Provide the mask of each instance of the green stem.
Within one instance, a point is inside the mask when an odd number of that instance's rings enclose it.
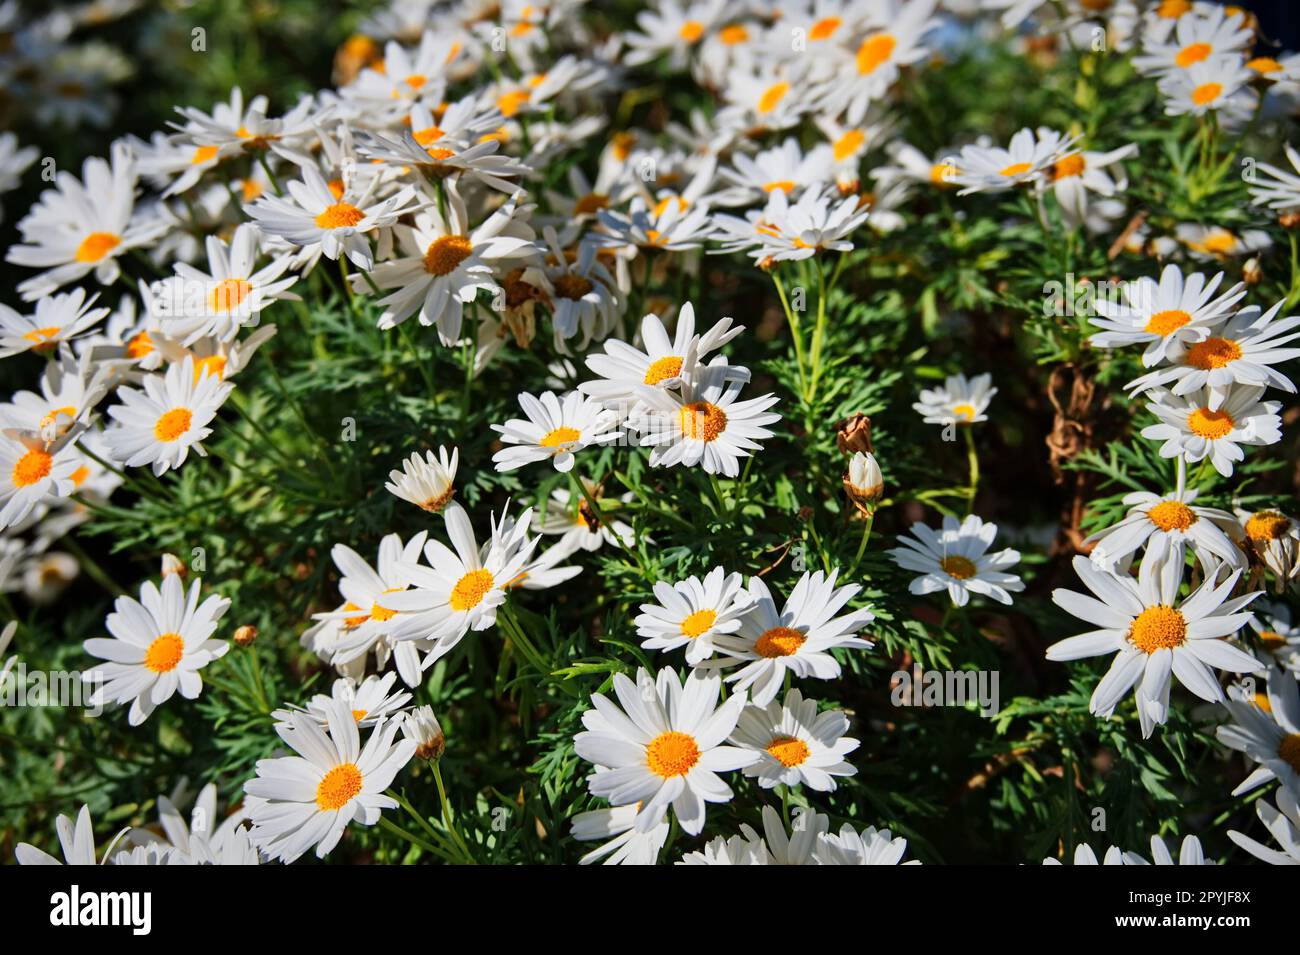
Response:
[[[973,513],[973,507],[978,490],[980,478],[980,468],[977,450],[974,439],[972,426],[964,426],[963,430],[967,446],[967,453],[969,473],[969,486],[967,496],[967,514]]]
[[[433,770],[441,804],[444,824],[469,865],[477,863],[455,824],[451,808],[447,796],[440,769],[440,761],[434,760],[433,765]]]

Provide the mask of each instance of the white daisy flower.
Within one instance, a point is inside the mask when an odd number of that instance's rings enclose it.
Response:
[[[213,593],[200,603],[201,581],[195,578],[187,594],[178,574],[164,576],[161,589],[150,580],[142,585],[139,601],[125,595],[117,598],[104,624],[113,639],[91,638],[82,643],[87,654],[108,661],[83,673],[83,680],[96,686],[91,698],[92,705],[131,703],[128,719],[131,726],[142,724],[156,707],[166,702],[178,689],[185,699],[196,699],[202,691],[201,669],[227,652],[230,643],[212,638],[218,623],[230,606],[230,600]]]
[[[1095,194],[1107,199],[1127,190],[1128,182],[1123,166],[1116,166],[1116,173],[1114,177],[1106,169],[1138,154],[1137,144],[1130,144],[1107,152],[1081,151],[1063,157],[1046,172],[1051,191],[1060,205],[1066,224],[1073,228],[1089,219],[1089,194]]]
[[[215,147],[222,158],[238,155],[272,152],[298,165],[313,164],[308,143],[317,136],[317,125],[328,116],[309,96],[304,96],[290,112],[277,119],[267,117],[268,101],[265,96],[255,96],[245,107],[241,89],[234,87],[229,103],[216,103],[211,115],[193,107],[177,107],[177,112],[187,120],[185,124],[171,124],[183,140],[199,147]]]
[[[1175,23],[1172,36],[1160,39],[1147,35],[1143,45],[1143,53],[1133,58],[1134,65],[1142,72],[1161,76],[1184,75],[1197,66],[1215,59],[1238,59],[1254,42],[1240,9],[1229,14],[1225,8],[1215,6],[1202,13],[1179,17]]]
[[[802,574],[780,611],[766,584],[757,575],[749,580],[751,606],[736,634],[719,634],[715,639],[719,652],[725,656],[709,665],[726,666],[742,663],[741,669],[727,678],[738,691],[750,690],[754,705],[764,706],[775,699],[787,671],[795,678],[837,679],[842,668],[829,651],[836,648],[870,649],[874,644],[855,635],[859,630],[875,618],[866,608],[835,616],[862,589],[856,585],[836,586],[838,569],[827,576],[820,571]]]
[[[778,61],[741,61],[729,71],[721,88],[726,104],[717,114],[717,123],[725,128],[736,124],[746,130],[783,130],[795,126],[818,105],[823,96],[823,90],[808,80],[809,63],[803,58],[785,59]]]
[[[22,315],[0,302],[0,359],[26,351],[49,352],[64,342],[70,342],[83,334],[109,314],[109,308],[92,308],[97,298],[97,294],[87,299],[84,289],[77,288],[68,293],[56,295],[46,295],[37,301],[34,312],[28,315]]]
[[[1159,82],[1159,89],[1165,100],[1165,113],[1172,116],[1190,114],[1200,117],[1214,111],[1226,127],[1234,128],[1249,119],[1255,109],[1257,95],[1249,85],[1255,76],[1237,58],[1218,57],[1166,76]]]
[[[870,25],[866,34],[851,53],[851,65],[847,62],[849,54],[843,54],[844,63],[834,74],[828,105],[830,109],[843,110],[849,123],[860,123],[872,102],[881,99],[899,77],[901,68],[921,61],[930,54],[924,43],[927,34],[940,23],[935,16],[937,0],[884,0],[870,8]],[[841,52],[837,46],[832,51]]]
[[[1095,300],[1095,307],[1100,317],[1089,319],[1105,331],[1091,335],[1090,342],[1095,347],[1112,348],[1135,344],[1146,344],[1141,363],[1150,368],[1176,353],[1185,345],[1204,341],[1213,330],[1233,314],[1234,307],[1246,294],[1245,283],[1238,283],[1215,298],[1225,273],[1219,272],[1207,281],[1204,274],[1197,272],[1184,277],[1178,266],[1171,264],[1165,267],[1158,282],[1146,276],[1120,286],[1123,302],[1114,302],[1101,295]]]
[[[584,351],[593,340],[604,340],[614,328],[619,318],[618,300],[614,292],[615,280],[599,260],[597,247],[589,242],[580,244],[575,258],[571,259],[561,247],[553,227],[547,226],[544,234],[550,251],[542,272],[549,290],[547,294],[552,315],[553,340],[557,351],[563,354],[570,354],[569,339],[576,339],[576,348]]]
[[[1221,262],[1230,257],[1239,257],[1270,248],[1274,242],[1266,231],[1259,229],[1247,229],[1238,234],[1221,226],[1190,223],[1181,223],[1175,229],[1176,240],[1187,248],[1191,257],[1198,260]],[[1166,250],[1161,254],[1170,254]]]
[[[493,455],[496,471],[510,471],[534,462],[550,460],[557,471],[568,472],[573,468],[575,454],[592,445],[604,445],[622,438],[617,412],[605,409],[597,402],[577,392],[572,392],[562,397],[547,391],[537,397],[522,391],[517,398],[528,419],[511,419],[503,425],[491,425],[507,446]]]
[[[759,760],[743,769],[744,775],[756,778],[762,788],[770,789],[780,785],[791,787],[804,784],[814,791],[829,792],[837,788],[835,777],[856,775],[857,769],[844,758],[860,745],[858,740],[846,737],[850,724],[847,716],[842,710],[828,710],[819,714],[817,700],[803,698],[798,688],[791,688],[782,703],[774,699],[765,706],[752,705],[745,708],[729,741],[759,754]]]
[[[1300,522],[1276,510],[1267,509],[1252,513],[1237,508],[1236,515],[1241,528],[1233,537],[1254,559],[1275,575],[1275,591],[1280,594],[1287,585],[1300,576]]]
[[[150,374],[143,379],[143,391],[123,386],[116,391],[121,403],[110,407],[107,413],[118,423],[105,432],[104,437],[115,459],[132,468],[149,464],[156,476],[183,464],[191,449],[202,456],[206,454],[200,442],[213,433],[209,425],[234,387],[215,374],[197,374],[194,359],[187,356],[183,362],[169,367],[164,375]]]
[[[17,136],[10,132],[0,134],[0,194],[14,190],[20,185],[22,175],[39,156],[39,151],[35,146],[19,147]],[[4,221],[3,208],[0,206],[0,222]]]
[[[717,566],[702,579],[692,576],[673,584],[662,581],[655,582],[653,591],[658,603],[642,604],[635,622],[644,649],[670,651],[684,646],[688,665],[696,666],[713,655],[715,635],[737,631],[750,599],[739,573],[727,573]]]
[[[1260,820],[1281,848],[1281,851],[1266,846],[1232,829],[1227,832],[1229,839],[1255,857],[1271,865],[1300,865],[1300,801],[1293,792],[1281,788],[1276,794],[1276,809],[1264,799],[1257,800],[1255,807]]]
[[[161,794],[157,800],[159,824],[163,832],[164,838],[149,829],[138,828],[130,830],[130,838],[141,849],[174,853],[172,864],[207,865],[260,865],[260,856],[250,842],[242,813],[233,814],[218,823],[216,784],[210,783],[203,787],[196,798],[188,825],[175,803],[180,798],[176,792],[171,799]]]
[[[725,0],[703,0],[684,4],[676,0],[663,0],[652,8],[640,11],[635,18],[639,32],[629,32],[624,38],[629,50],[623,59],[628,65],[635,66],[650,62],[666,53],[670,54],[669,66],[676,71],[684,67],[690,51],[698,46],[703,38],[717,26],[726,8]]]
[[[956,162],[957,170],[947,181],[963,186],[959,196],[979,192],[1008,190],[1023,184],[1040,182],[1054,168],[1078,151],[1074,146],[1077,137],[1067,137],[1047,127],[1039,127],[1036,132],[1028,128],[1021,129],[1012,138],[1007,148],[972,145],[964,146]]]
[[[740,834],[729,837],[719,836],[709,841],[702,850],[685,853],[676,865],[767,865],[772,864],[770,856],[762,839],[750,826],[742,824]]]
[[[46,443],[38,433],[7,430],[0,433],[0,531],[20,524],[37,508],[69,495],[78,489],[77,473],[82,466],[81,457],[70,442],[77,434],[69,432],[52,444]]]
[[[1176,861],[1162,838],[1154,834],[1150,840],[1152,858],[1150,862],[1136,852],[1125,852],[1125,863],[1129,865],[1216,865],[1215,861],[1205,857],[1202,845],[1196,836],[1188,835],[1182,841]]]
[[[15,849],[15,859],[19,865],[64,865],[91,866],[108,863],[111,855],[121,839],[128,833],[129,827],[121,830],[108,845],[100,859],[96,859],[96,846],[92,823],[88,806],[84,805],[79,811],[75,823],[67,816],[60,814],[56,820],[56,829],[64,859],[63,861],[27,843],[18,843]]]
[[[440,759],[445,751],[446,743],[445,734],[431,706],[426,705],[412,708],[403,714],[402,730],[405,737],[416,744],[415,757],[426,761]]]
[[[48,362],[40,379],[40,393],[24,390],[15,392],[8,403],[0,404],[0,425],[39,436],[48,443],[52,443],[75,426],[82,424],[110,387],[112,371],[103,364],[94,362],[88,350],[78,357],[67,346],[61,346],[58,358]]]
[[[463,178],[475,180],[504,193],[515,194],[520,189],[517,179],[532,170],[513,157],[500,152],[502,141],[489,134],[468,143],[451,135],[430,139],[427,130],[418,131],[419,135],[403,129],[397,139],[377,133],[362,134],[359,138],[359,152],[369,160],[395,167],[403,172],[415,171],[427,181],[442,181],[449,187]]]
[[[788,137],[780,145],[758,152],[753,158],[741,152],[732,156],[732,167],[721,167],[720,176],[731,185],[715,195],[714,202],[723,205],[745,205],[761,200],[778,191],[790,197],[808,188],[818,191],[832,182],[835,153],[829,145],[824,143],[814,147],[805,155],[796,137]]]
[[[606,545],[626,548],[635,545],[636,534],[632,526],[618,519],[604,509],[607,504],[617,505],[630,503],[634,498],[630,492],[615,500],[600,498],[602,512],[599,517],[592,511],[585,495],[579,494],[574,507],[574,496],[568,488],[561,487],[552,491],[538,529],[542,535],[560,535],[560,539],[551,549],[568,556],[580,551],[592,553]],[[600,489],[593,480],[580,477],[587,491],[594,499],[599,497]]]
[[[196,382],[199,378],[206,375],[225,381],[231,380],[245,368],[262,345],[277,334],[277,325],[269,324],[261,327],[246,337],[236,340],[224,340],[214,337],[200,337],[187,346],[175,339],[159,335],[151,343],[158,354],[171,366],[183,364],[188,357],[193,363]]]
[[[458,467],[459,449],[453,446],[449,457],[445,448],[439,447],[437,455],[431,450],[426,451],[423,459],[416,452],[403,462],[401,470],[389,471],[389,481],[384,487],[393,495],[432,513],[440,512],[451,499],[455,492],[455,478]]]
[[[968,425],[989,420],[985,412],[998,389],[991,386],[992,376],[987,372],[968,379],[963,372],[945,379],[944,385],[940,388],[921,390],[918,401],[912,407],[921,415],[926,423],[949,425]]]
[[[885,147],[892,164],[879,166],[871,171],[871,176],[882,184],[882,189],[898,181],[919,184],[935,188],[948,188],[954,185],[958,170],[955,153],[949,149],[932,158],[906,142],[896,141]]]
[[[576,840],[587,842],[606,840],[602,845],[584,855],[579,861],[579,865],[588,865],[598,861],[606,865],[654,865],[670,831],[670,825],[665,818],[644,833],[636,828],[636,821],[641,808],[640,802],[626,805],[580,813],[571,819],[571,833]]]
[[[1241,574],[1235,570],[1217,585],[1211,577],[1182,601],[1177,597],[1183,574],[1182,564],[1142,561],[1137,579],[1098,570],[1086,557],[1076,556],[1072,564],[1081,580],[1096,597],[1058,588],[1052,596],[1054,603],[1098,629],[1054,643],[1047,651],[1047,659],[1060,662],[1116,653],[1112,666],[1095,688],[1089,707],[1096,716],[1109,717],[1122,697],[1136,684],[1137,706],[1144,738],[1166,721],[1171,673],[1198,697],[1217,704],[1227,700],[1211,668],[1253,673],[1263,668],[1253,657],[1225,642],[1248,622],[1252,614],[1240,611],[1261,594],[1256,592],[1228,599]]]
[[[341,677],[333,681],[330,694],[315,694],[305,706],[290,704],[286,707],[272,711],[271,717],[279,723],[289,725],[295,713],[311,717],[321,727],[326,727],[333,704],[346,704],[359,726],[369,727],[399,715],[412,698],[410,693],[400,690],[392,693],[392,686],[399,674],[393,670],[383,676],[372,674],[359,683],[347,677]]]
[[[1245,754],[1258,765],[1231,793],[1236,797],[1277,779],[1285,791],[1300,797],[1300,691],[1293,673],[1269,666],[1265,693],[1248,696],[1234,692],[1224,701],[1233,721],[1216,729],[1216,738],[1225,746]]]
[[[331,703],[326,730],[305,714],[293,714],[289,723],[277,726],[277,734],[298,755],[258,760],[256,777],[245,783],[245,811],[252,824],[250,840],[266,856],[290,864],[314,846],[316,857],[323,858],[336,846],[348,824],[354,821],[367,826],[376,824],[383,809],[397,808],[397,802],[384,794],[399,771],[409,762],[417,745],[406,739],[395,741],[401,720],[380,721],[371,731],[362,749],[357,722],[344,703]]]
[[[944,517],[942,529],[937,532],[919,521],[910,527],[912,537],[898,536],[898,541],[905,546],[888,551],[900,568],[922,574],[909,583],[909,593],[920,595],[946,590],[954,606],[966,606],[972,593],[986,596],[1008,605],[1012,603],[1010,593],[1024,590],[1023,580],[1006,571],[1020,561],[1020,552],[1010,548],[987,554],[997,534],[997,525],[971,514],[961,521],[950,515]]]
[[[807,259],[821,252],[849,252],[855,247],[848,237],[869,219],[870,208],[862,203],[855,194],[840,199],[837,191],[832,188],[822,192],[813,189],[805,190],[798,200],[790,203],[784,191],[773,191],[762,214],[763,227],[753,230],[749,243],[757,246],[747,253],[761,264]]]
[[[828,833],[822,836],[813,852],[818,865],[898,865],[906,852],[907,840],[903,837],[894,837],[888,829],[878,830],[870,826],[858,832],[850,823],[845,823],[838,833]],[[920,864],[914,861],[904,864]]]
[[[829,817],[810,808],[795,807],[792,812],[792,822],[789,833],[779,813],[771,805],[764,805],[762,812],[764,840],[774,864],[786,866],[818,864],[815,855],[816,849],[829,829],[830,821]]]
[[[1281,440],[1280,402],[1259,400],[1266,390],[1262,387],[1238,385],[1232,388],[1215,409],[1210,406],[1215,399],[1204,389],[1182,396],[1174,396],[1158,389],[1148,407],[1161,422],[1145,427],[1141,433],[1144,438],[1163,441],[1160,451],[1162,457],[1183,456],[1189,464],[1209,457],[1216,471],[1225,477],[1232,476],[1234,463],[1244,458],[1243,446],[1265,446]]]
[[[651,207],[641,195],[633,197],[626,211],[600,210],[597,214],[600,227],[585,238],[600,248],[618,248],[625,259],[635,257],[638,250],[684,251],[699,248],[712,229],[706,204],[697,204],[684,208],[681,202],[672,201]]]
[[[1145,548],[1143,559],[1161,562],[1170,560],[1182,566],[1188,546],[1196,554],[1207,574],[1221,561],[1234,568],[1245,568],[1245,557],[1223,529],[1236,521],[1228,511],[1192,505],[1198,493],[1194,488],[1161,495],[1145,492],[1133,492],[1123,497],[1123,503],[1131,509],[1121,521],[1088,537],[1083,544],[1095,544],[1089,558],[1101,570],[1114,570],[1118,564],[1125,564],[1141,548]]]
[[[734,728],[745,701],[745,694],[737,691],[719,706],[720,678],[693,670],[683,685],[674,670],[663,668],[654,679],[643,667],[638,669],[635,683],[624,674],[615,674],[612,681],[619,706],[597,692],[591,698],[594,707],[583,714],[584,731],[574,737],[575,752],[582,758],[608,771],[593,773],[588,780],[590,792],[618,806],[641,803],[634,825],[639,832],[649,832],[662,821],[671,805],[684,832],[694,836],[704,828],[707,802],[728,802],[733,791],[716,773],[740,769],[756,759],[756,754],[723,744]]]
[[[1283,215],[1300,211],[1300,174],[1300,154],[1287,142],[1284,146],[1286,156],[1295,172],[1289,172],[1267,163],[1260,162],[1255,164],[1254,177],[1249,190],[1253,204],[1270,208]]]
[[[1285,669],[1300,674],[1300,622],[1294,622],[1290,608],[1284,604],[1264,601],[1256,603],[1254,619],[1250,622],[1264,651]]]
[[[1128,864],[1124,853],[1117,846],[1112,846],[1105,852],[1103,861],[1099,862],[1093,849],[1086,844],[1078,844],[1076,848],[1072,862],[1073,865],[1086,865],[1090,866],[1103,865],[1123,865]],[[1049,857],[1043,860],[1043,865],[1064,865],[1059,859]]]
[[[128,144],[120,140],[111,147],[111,162],[95,156],[84,161],[81,180],[64,170],[57,173],[55,189],[46,190],[18,226],[25,244],[11,245],[5,261],[24,266],[47,270],[18,284],[17,290],[26,301],[34,301],[93,272],[101,285],[115,283],[120,273],[116,257],[155,241],[168,226],[159,220],[149,221],[135,213],[136,171]]]

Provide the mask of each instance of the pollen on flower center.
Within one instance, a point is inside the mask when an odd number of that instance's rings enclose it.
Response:
[[[1202,106],[1213,102],[1218,99],[1223,89],[1222,84],[1215,82],[1209,82],[1198,86],[1192,91],[1191,96],[1192,102],[1196,105]]]
[[[678,32],[680,38],[688,43],[696,43],[702,36],[705,29],[704,24],[699,21],[692,20],[688,20],[681,25]]]
[[[820,20],[813,24],[808,33],[808,40],[819,41],[828,39],[836,32],[843,22],[840,17],[830,16]]]
[[[656,736],[647,746],[646,753],[647,767],[655,774],[664,779],[685,775],[699,761],[700,753],[695,739],[690,734],[674,731],[669,731]]]
[[[941,559],[939,563],[943,570],[950,576],[960,581],[974,577],[977,573],[977,566],[969,559],[960,555],[950,555]]]
[[[340,809],[360,793],[363,781],[363,777],[357,766],[351,763],[344,763],[332,769],[324,775],[317,787],[315,800],[321,811],[331,811]]]
[[[184,643],[178,633],[170,632],[161,635],[154,639],[146,651],[144,662],[146,668],[155,673],[166,673],[175,669],[179,664],[182,658],[184,650]]]
[[[758,101],[757,110],[760,114],[766,114],[776,108],[789,91],[790,87],[789,83],[782,81],[772,85],[765,90]]]
[[[833,158],[838,162],[842,162],[855,155],[865,142],[866,136],[861,130],[853,129],[846,132],[833,143]]]
[[[491,572],[485,569],[476,569],[468,572],[459,579],[451,591],[449,602],[454,611],[468,611],[477,606],[492,588],[494,584],[494,578]]]
[[[647,385],[656,385],[665,380],[677,377],[682,369],[683,359],[677,356],[667,356],[656,360],[648,366],[642,382]]]
[[[1144,327],[1144,331],[1157,335],[1164,336],[1183,327],[1190,322],[1191,316],[1188,312],[1177,309],[1160,311],[1151,316]]]
[[[120,244],[121,240],[117,234],[103,232],[95,232],[88,235],[79,245],[75,254],[76,261],[84,263],[93,263],[101,261],[105,256]]]
[[[1179,501],[1167,500],[1159,503],[1150,508],[1147,513],[1147,518],[1162,531],[1180,530],[1186,530],[1199,519],[1193,510]]]
[[[127,343],[126,348],[127,355],[133,359],[140,359],[151,353],[155,348],[146,330],[142,331],[130,339]]]
[[[562,426],[552,430],[541,437],[538,443],[541,447],[561,449],[581,439],[581,431],[570,427]]]
[[[368,711],[363,709],[353,709],[351,712],[356,722],[361,722],[366,716]]]
[[[710,629],[717,619],[716,611],[709,609],[703,609],[694,612],[681,621],[680,628],[682,635],[694,639]]]
[[[1217,337],[1210,337],[1189,347],[1185,356],[1186,364],[1199,369],[1206,370],[1221,368],[1242,357],[1242,349],[1235,341]]]
[[[1280,741],[1278,749],[1278,756],[1298,773],[1300,773],[1300,734],[1293,733],[1286,736]]]
[[[764,658],[773,658],[794,655],[807,639],[807,635],[791,627],[779,626],[768,630],[759,637],[755,644],[754,651]]]
[[[224,371],[227,361],[226,357],[219,354],[215,354],[195,360],[194,371],[194,380],[196,384],[206,374],[213,377],[220,378]]]
[[[40,348],[52,348],[53,344],[52,340],[59,334],[61,328],[52,326],[40,328],[24,333],[23,338],[34,343]]]
[[[424,268],[427,273],[437,276],[442,276],[452,273],[472,252],[472,246],[468,237],[461,235],[448,235],[439,238],[429,245],[423,258]]]
[[[773,739],[766,748],[766,751],[785,767],[795,767],[800,765],[808,759],[810,751],[806,743],[797,738],[788,736],[778,736]]]
[[[1082,154],[1074,154],[1063,158],[1053,165],[1051,175],[1054,180],[1080,176],[1085,171],[1086,162]]]
[[[1187,417],[1187,426],[1191,432],[1201,437],[1211,440],[1219,439],[1229,435],[1235,426],[1232,417],[1225,410],[1213,411],[1206,407],[1194,409]]]
[[[372,605],[370,612],[370,618],[378,622],[385,622],[391,619],[397,615],[398,611],[392,610],[383,606],[376,600]],[[399,592],[406,588],[397,587],[399,588],[388,588],[382,592],[385,594]]]
[[[1161,604],[1146,608],[1133,621],[1128,634],[1129,640],[1142,652],[1151,654],[1161,649],[1174,649],[1184,644],[1186,640],[1186,622],[1181,612],[1167,605]]]
[[[765,192],[770,193],[778,191],[788,194],[792,193],[796,187],[796,183],[792,180],[775,180],[764,184],[762,187]]]
[[[323,229],[334,229],[354,226],[363,220],[365,216],[364,212],[358,208],[348,203],[340,201],[325,208],[314,220],[317,226]]]
[[[159,417],[153,429],[155,437],[160,441],[169,442],[176,440],[190,430],[192,419],[192,414],[190,410],[185,408],[176,408],[168,411]]]
[[[893,36],[887,33],[879,33],[865,39],[858,49],[856,56],[856,65],[860,75],[870,75],[885,62],[889,60],[898,43]]]
[[[1194,64],[1205,60],[1213,51],[1213,47],[1209,44],[1201,42],[1188,45],[1179,51],[1175,58],[1176,64],[1182,68],[1187,68]]]
[[[581,299],[592,291],[594,286],[591,281],[582,276],[570,273],[566,273],[558,277],[553,284],[557,295],[562,298],[575,301]]]
[[[37,483],[49,475],[52,468],[52,456],[41,449],[31,449],[18,459],[13,468],[11,476],[12,482],[16,487],[26,487]]]
[[[1032,169],[1032,163],[1028,162],[1017,162],[1009,165],[1000,170],[1000,174],[1004,177],[1012,177],[1024,174]]]
[[[1246,521],[1245,528],[1247,535],[1251,540],[1264,542],[1281,539],[1286,536],[1291,524],[1290,519],[1279,512],[1273,511],[1262,511],[1253,515]]]
[[[197,165],[207,162],[216,157],[219,150],[217,146],[211,145],[204,145],[196,148],[190,163]]]
[[[721,408],[708,402],[700,401],[684,405],[680,410],[680,425],[683,435],[688,438],[711,442],[718,438],[726,428],[727,416]]]
[[[229,278],[216,283],[210,298],[211,309],[215,312],[224,312],[228,313],[239,307],[254,288],[247,280],[235,278]]]
[[[971,404],[965,403],[953,405],[951,410],[954,415],[966,422],[973,421],[977,414],[976,410]]]
[[[1260,642],[1265,648],[1271,651],[1275,651],[1285,646],[1287,642],[1285,637],[1276,632],[1270,631],[1266,631],[1257,635]]]

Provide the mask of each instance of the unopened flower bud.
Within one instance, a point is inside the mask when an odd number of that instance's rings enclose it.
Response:
[[[182,579],[187,575],[188,570],[184,563],[176,556],[170,553],[163,553],[161,561],[161,574],[163,579],[172,574],[178,574]]]
[[[857,413],[843,420],[836,425],[837,431],[837,445],[842,453],[849,455],[859,452],[872,453],[871,426],[870,420],[865,414]]]
[[[1262,281],[1264,275],[1258,256],[1253,256],[1244,263],[1242,275],[1243,281],[1248,285],[1255,285]]]
[[[415,755],[422,760],[435,760],[440,758],[445,750],[445,736],[431,706],[425,705],[413,709],[406,714],[402,727],[403,734],[409,740],[416,743]]]
[[[872,453],[856,452],[850,460],[848,469],[843,480],[845,490],[852,502],[861,508],[867,508],[874,504],[883,495],[883,475]]]
[[[249,625],[244,625],[237,628],[233,636],[233,640],[238,647],[249,647],[254,643],[258,635],[258,631],[256,627]]]

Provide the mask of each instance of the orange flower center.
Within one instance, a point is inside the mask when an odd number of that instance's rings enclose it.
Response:
[[[680,38],[688,43],[693,43],[698,42],[703,35],[705,29],[703,23],[694,20],[690,20],[683,23],[679,29],[678,33]]]
[[[96,232],[90,234],[81,242],[76,251],[75,257],[78,262],[87,263],[95,263],[100,261],[110,252],[120,244],[121,240],[116,234],[104,232]]]
[[[765,658],[773,658],[794,655],[807,640],[807,636],[800,631],[790,627],[778,626],[763,633],[756,642],[754,649],[759,656]]]
[[[1190,322],[1191,316],[1187,311],[1175,309],[1158,312],[1151,316],[1144,327],[1145,331],[1157,335],[1164,336],[1183,327]]]
[[[1009,165],[1000,170],[1000,175],[1008,178],[1020,175],[1029,172],[1032,168],[1031,162],[1018,162]]]
[[[860,75],[869,75],[889,59],[898,43],[893,36],[887,33],[880,33],[869,37],[863,41],[856,54],[856,65]]]
[[[18,459],[13,468],[11,476],[12,482],[16,487],[26,487],[37,483],[45,478],[50,474],[52,467],[52,456],[42,450],[31,449]]]
[[[159,441],[168,442],[174,441],[190,430],[192,419],[192,414],[190,410],[185,408],[176,408],[166,412],[159,418],[154,427],[154,435]]]
[[[1246,521],[1245,528],[1247,535],[1251,540],[1264,542],[1283,539],[1287,534],[1291,525],[1290,519],[1281,513],[1274,511],[1262,511],[1253,515]]]
[[[710,442],[716,439],[725,430],[727,423],[727,416],[721,408],[708,402],[700,401],[684,405],[679,412],[681,431],[685,437]]]
[[[1211,440],[1219,439],[1228,435],[1235,426],[1232,417],[1225,411],[1212,411],[1206,406],[1192,411],[1187,418],[1187,426],[1191,432],[1201,437]]]
[[[647,767],[654,773],[664,779],[685,775],[699,761],[700,753],[697,742],[690,734],[674,731],[669,731],[656,736],[648,745],[646,751]]]
[[[808,33],[808,39],[815,41],[820,41],[828,39],[837,31],[842,24],[842,18],[831,16],[822,19],[813,24]]]
[[[1292,733],[1283,738],[1279,744],[1278,756],[1298,773],[1300,773],[1300,734]]]
[[[229,313],[241,305],[245,298],[251,293],[253,286],[245,279],[228,278],[216,284],[210,298],[210,304],[212,311]]]
[[[1187,351],[1185,358],[1187,364],[1198,369],[1207,370],[1223,367],[1242,357],[1242,349],[1235,341],[1216,337],[1211,337],[1193,345]]]
[[[655,361],[649,365],[643,379],[643,383],[649,385],[656,385],[665,380],[677,377],[682,369],[683,359],[676,356],[666,356]]]
[[[184,650],[184,644],[182,638],[177,633],[171,632],[160,635],[151,643],[146,652],[144,664],[147,669],[155,673],[166,673],[175,669],[179,664],[182,658]]]
[[[1182,645],[1186,639],[1186,622],[1181,612],[1167,605],[1160,604],[1144,609],[1132,623],[1128,635],[1129,640],[1142,652],[1151,654],[1160,649],[1173,649]]]
[[[453,610],[464,612],[476,607],[493,587],[494,581],[492,573],[485,569],[476,569],[468,572],[459,579],[451,591],[449,602]]]
[[[1187,68],[1208,58],[1214,50],[1210,44],[1199,42],[1188,45],[1179,51],[1175,58],[1175,63],[1182,68]]]
[[[447,235],[439,238],[430,244],[423,258],[424,268],[427,273],[437,276],[442,276],[452,273],[472,252],[472,246],[468,237],[461,235]]]
[[[681,634],[693,640],[709,630],[715,623],[717,615],[713,609],[703,609],[694,612],[685,618],[680,625]]]
[[[1222,84],[1215,82],[1209,82],[1197,86],[1192,92],[1191,97],[1192,101],[1195,105],[1202,106],[1207,105],[1218,99],[1221,94],[1223,89]]]
[[[1150,521],[1163,531],[1186,530],[1198,519],[1196,514],[1186,505],[1178,501],[1168,500],[1156,504],[1148,510],[1147,515]]]
[[[1052,166],[1052,179],[1057,180],[1082,175],[1086,167],[1086,162],[1082,154],[1074,154],[1063,158]]]
[[[833,154],[835,161],[842,162],[854,156],[864,145],[867,136],[860,130],[852,129],[842,134],[833,144]]]
[[[594,287],[592,282],[579,275],[567,273],[558,277],[554,282],[555,291],[560,297],[570,300],[579,300],[592,291]]]
[[[783,81],[774,84],[767,88],[760,97],[757,106],[757,111],[761,114],[767,114],[776,108],[789,91],[790,85]]]
[[[363,777],[357,766],[351,763],[345,763],[335,767],[326,773],[318,785],[316,792],[316,802],[321,811],[332,811],[340,809],[360,793],[363,781]]]
[[[316,225],[323,229],[334,229],[354,226],[363,220],[365,215],[360,209],[348,203],[339,201],[329,206],[314,218]]]
[[[205,163],[213,159],[218,154],[218,146],[206,145],[197,147],[190,162],[195,165]]]
[[[977,567],[972,561],[962,555],[950,555],[940,560],[940,565],[947,574],[955,579],[962,580],[974,577],[977,572]]]
[[[802,740],[787,736],[780,736],[773,739],[766,748],[767,752],[785,767],[797,767],[807,760],[810,754],[809,748]]]
[[[590,215],[607,208],[609,203],[608,197],[602,194],[592,193],[579,198],[574,207],[574,215]]]

